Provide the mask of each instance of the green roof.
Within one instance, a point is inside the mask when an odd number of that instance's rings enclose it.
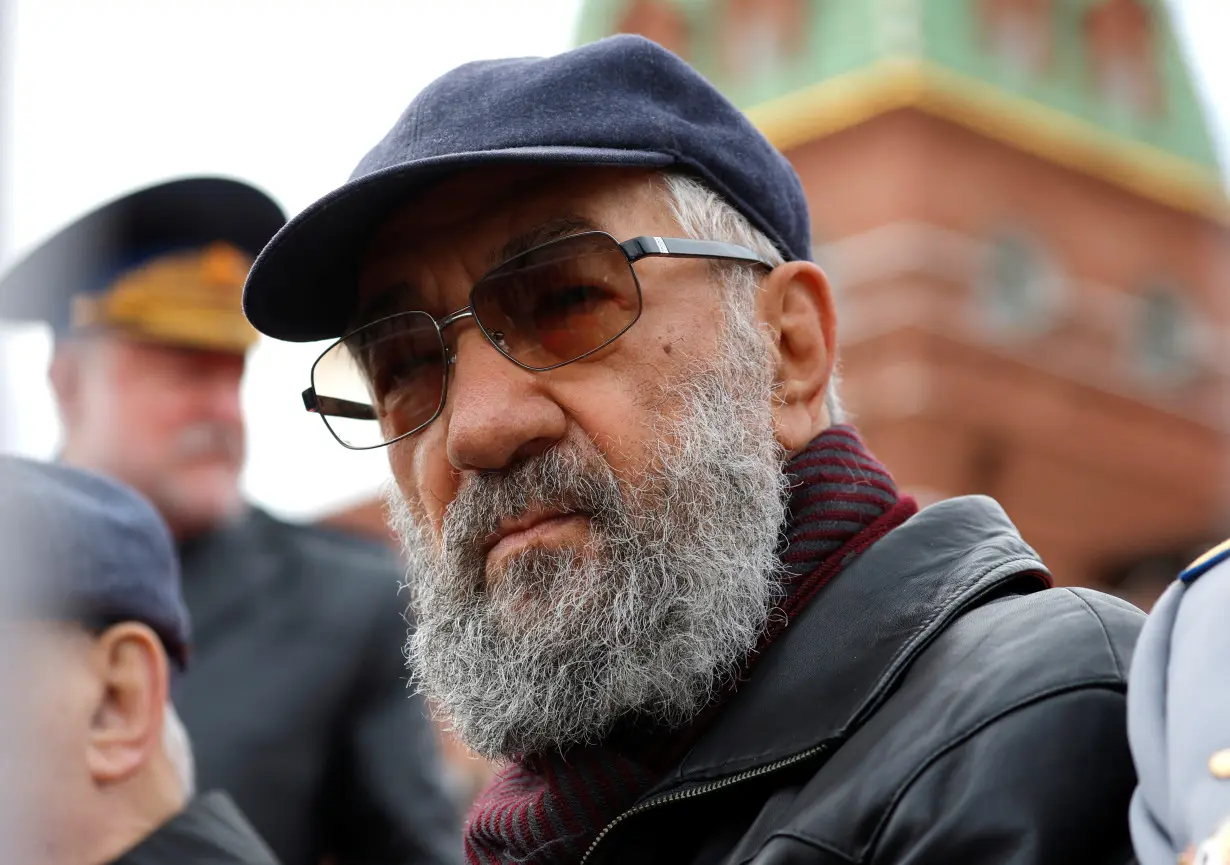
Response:
[[[1062,126],[1096,131],[1100,137],[1138,145],[1171,158],[1168,164],[1182,163],[1191,176],[1200,176],[1220,186],[1220,169],[1202,108],[1165,4],[1159,0],[1136,0],[1151,9],[1163,109],[1153,114],[1135,115],[1109,103],[1094,87],[1083,27],[1086,12],[1100,0],[1059,0],[1051,3],[1053,51],[1047,69],[1035,74],[1014,70],[979,37],[978,0],[801,0],[806,29],[799,50],[735,81],[718,63],[719,29],[727,0],[656,0],[676,10],[686,22],[687,44],[680,52],[756,121],[756,108],[829,80],[856,79],[861,72],[907,62],[939,73],[948,81],[967,81],[985,96],[990,88],[1012,99],[996,104],[999,112],[1012,105],[1047,109],[1050,116],[1063,115]],[[577,35],[581,44],[614,33],[629,8],[651,0],[584,0]]]

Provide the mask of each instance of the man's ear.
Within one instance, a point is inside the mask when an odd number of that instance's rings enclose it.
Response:
[[[101,686],[90,724],[88,740],[88,768],[96,784],[103,785],[121,782],[138,772],[160,748],[163,719],[168,693],[168,665],[165,652],[157,635],[146,625],[126,621],[109,628],[95,641],[93,663]]]
[[[79,342],[66,340],[56,341],[49,370],[49,380],[55,394],[61,417],[66,426],[70,426],[75,413],[81,384],[80,379],[80,355],[83,349]]]
[[[776,393],[774,403],[775,432],[779,442],[790,455],[799,451],[832,422],[825,404],[825,397],[836,363],[836,316],[831,290],[825,273],[812,261],[794,261],[776,267],[762,282],[756,299],[759,320],[766,324],[774,341],[773,352],[776,362]]]

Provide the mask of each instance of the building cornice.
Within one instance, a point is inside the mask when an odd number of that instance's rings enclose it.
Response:
[[[1169,207],[1230,225],[1230,208],[1219,176],[1208,168],[1147,144],[1119,137],[1086,120],[923,60],[901,58],[882,61],[865,69],[830,78],[748,109],[747,115],[777,148],[785,152],[898,109],[912,108],[949,121],[1059,165],[1099,179]]]

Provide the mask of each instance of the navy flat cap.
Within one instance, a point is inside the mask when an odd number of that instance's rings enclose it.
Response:
[[[293,342],[341,336],[356,306],[355,276],[359,257],[377,222],[436,180],[465,168],[502,163],[545,163],[673,169],[700,177],[770,238],[789,261],[812,257],[808,210],[801,183],[792,167],[731,103],[686,63],[657,44],[638,36],[620,34],[553,57],[482,61],[464,65],[437,79],[416,97],[387,135],[360,161],[349,182],[309,207],[282,229],[260,254],[245,287],[244,310],[255,328],[268,335]]]
[[[93,626],[129,621],[143,622],[158,634],[170,657],[182,668],[187,660],[190,635],[189,616],[182,597],[177,555],[170,533],[152,505],[135,491],[101,476],[62,465],[36,462],[14,457],[0,457],[0,572],[12,594],[13,613],[22,618],[76,621]]]
[[[115,326],[158,341],[207,348],[243,348],[245,327],[251,343],[257,336],[242,318],[240,296],[251,261],[287,220],[281,208],[267,193],[247,183],[230,178],[201,176],[176,179],[140,189],[106,203],[68,225],[11,267],[0,279],[0,318],[47,322],[59,336],[88,324],[73,319],[83,299],[93,300],[94,324]],[[118,292],[123,295],[113,306],[125,309],[120,321],[107,321],[107,297]],[[176,258],[161,271],[166,291],[159,291],[159,271],[149,267],[164,257]],[[198,260],[183,261],[184,253],[199,253]],[[138,273],[137,285],[124,277]]]

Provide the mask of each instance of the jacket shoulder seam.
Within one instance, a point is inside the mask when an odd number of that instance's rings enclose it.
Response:
[[[1063,590],[1076,599],[1097,623],[1105,642],[1108,651],[1115,665],[1116,671],[1120,677],[1126,679],[1125,665],[1120,657],[1101,617],[1085,597],[1073,590],[1067,588]]]
[[[862,706],[852,716],[851,721],[857,726],[879,707],[905,667],[917,660],[937,637],[968,611],[972,603],[999,584],[999,579],[1010,580],[1029,570],[1028,565],[1037,563],[1035,558],[1022,555],[1013,555],[988,568],[975,579],[965,584],[957,583],[940,599],[933,610],[909,638],[895,652],[878,676],[878,680]]]

